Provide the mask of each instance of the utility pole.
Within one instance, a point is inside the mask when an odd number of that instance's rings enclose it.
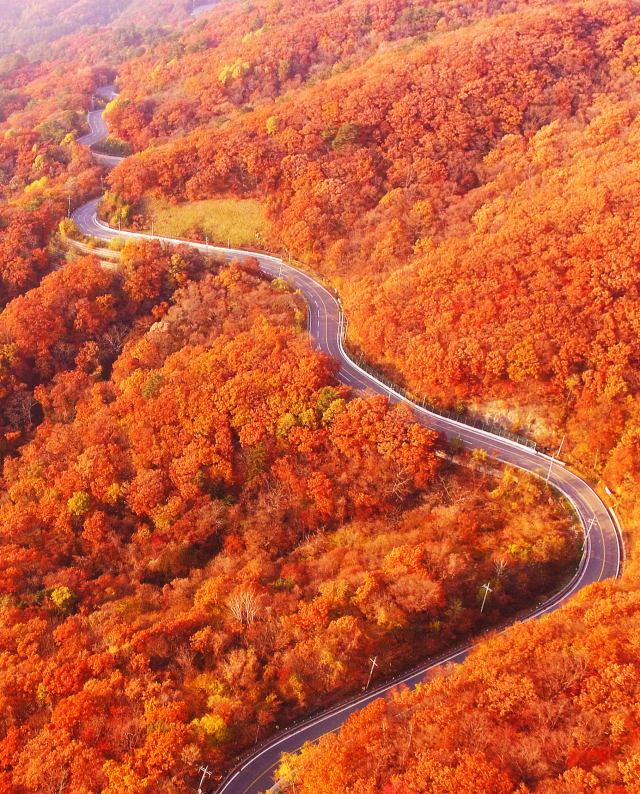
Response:
[[[205,238],[205,242],[207,253],[208,251],[208,236],[206,236]]]
[[[554,456],[552,456],[549,467],[548,473],[546,479],[546,484],[548,485],[551,472],[552,466],[554,460]]]
[[[365,688],[365,692],[367,690],[371,680],[374,669],[374,667],[378,666],[376,660],[377,660],[377,656],[376,656],[372,659],[370,659],[371,663],[371,667],[367,683]]]
[[[204,767],[202,765],[198,770],[203,772],[201,780],[199,785],[198,794],[203,794],[202,788],[203,782],[204,784],[205,776],[209,778],[212,774],[212,772],[208,770],[208,765]]]
[[[546,479],[546,484],[548,484],[554,459],[554,458],[559,457],[566,436],[563,436],[563,438],[559,447],[558,452],[554,455],[552,457],[550,464],[548,473]]]
[[[71,197],[69,194],[68,199],[68,218],[70,218],[71,214]]]
[[[230,237],[228,237],[228,249],[230,249]]]
[[[483,611],[487,597],[489,592],[493,592],[489,585],[489,583],[486,584],[481,587],[485,588],[485,592],[481,608],[481,612],[484,612]]]

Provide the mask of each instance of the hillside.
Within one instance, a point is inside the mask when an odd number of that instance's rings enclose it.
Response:
[[[111,24],[118,26],[134,23],[145,25],[155,24],[160,18],[166,23],[174,23],[184,18],[191,9],[191,0],[168,0],[154,3],[138,0],[106,0],[96,3],[85,0],[3,0],[0,10],[0,56],[20,50],[26,53],[30,47],[46,44],[56,42],[65,36],[82,31],[83,36],[92,33],[96,28]]]
[[[0,745],[0,778],[6,791],[49,790],[64,783],[74,790],[128,792],[149,788],[188,791],[201,760],[222,773],[237,753],[295,718],[360,688],[373,647],[385,676],[519,609],[557,585],[574,563],[578,541],[570,513],[530,476],[483,472],[483,458],[475,456],[468,471],[437,458],[434,434],[413,423],[406,408],[389,409],[385,398],[358,399],[336,383],[332,361],[313,353],[298,326],[305,316],[298,297],[256,277],[251,261],[228,268],[184,250],[166,254],[156,242],[123,250],[124,283],[90,258],[68,266],[8,305],[1,317],[4,335],[13,337],[11,370],[31,374],[20,394],[38,379],[32,402],[12,402],[13,434],[32,439],[5,460],[0,521],[1,693],[5,723]],[[482,582],[497,574],[499,581],[484,613],[478,609]],[[40,323],[37,345],[25,332]]]
[[[299,259],[341,291],[352,350],[393,380],[463,415],[482,415],[554,448],[593,484],[622,517],[628,556],[621,581],[589,587],[552,617],[484,640],[464,665],[438,672],[414,692],[401,691],[353,716],[344,729],[286,760],[277,773],[299,794],[634,794],[640,785],[637,643],[639,480],[637,146],[640,1],[338,0],[225,2],[194,18],[190,2],[123,0],[99,5],[60,1],[4,4],[0,18],[0,254],[0,789],[8,794],[182,794],[197,788],[201,763],[221,777],[241,753],[293,721],[363,689],[373,655],[385,677],[519,613],[560,586],[574,570],[582,542],[572,510],[539,480],[424,429],[407,409],[341,385],[336,362],[311,348],[303,299],[281,280],[264,278],[252,257],[230,264],[186,246],[113,241],[121,260],[108,266],[70,250],[67,241],[83,237],[67,214],[106,189],[101,212],[117,224],[165,229],[225,246],[242,225],[232,210],[251,208],[242,240]],[[116,79],[121,94],[106,110],[115,146],[135,153],[109,174],[79,143],[98,89]]]
[[[635,232],[637,76],[636,60],[637,8],[634,3],[494,4],[485,10],[434,3],[423,13],[391,4],[387,17],[358,25],[366,5],[354,3],[321,7],[311,21],[284,7],[276,14],[256,8],[256,21],[242,22],[222,5],[211,14],[219,39],[205,51],[162,60],[152,53],[122,69],[123,93],[107,114],[118,135],[146,151],[125,161],[111,176],[112,206],[139,202],[147,193],[180,202],[231,194],[263,200],[274,229],[265,246],[290,251],[327,276],[341,291],[351,318],[350,344],[386,374],[435,402],[485,414],[528,433],[544,445],[555,446],[566,433],[568,458],[603,478],[612,489],[629,473],[617,470],[628,438],[636,434],[637,352],[637,236]],[[286,47],[292,65],[285,79],[273,77]],[[398,26],[411,17],[412,29]]]
[[[350,345],[386,374],[438,403],[486,415],[554,447],[564,438],[565,457],[608,486],[627,530],[628,553],[632,555],[638,524],[638,237],[636,228],[638,76],[637,62],[638,8],[636,3],[574,3],[474,7],[428,4],[429,14],[391,5],[383,23],[357,3],[324,8],[305,22],[289,8],[260,14],[247,26],[240,18],[201,53],[182,52],[177,59],[132,61],[122,73],[123,96],[108,113],[115,130],[144,152],[124,163],[112,176],[111,207],[137,203],[146,195],[189,201],[229,194],[263,200],[274,227],[266,247],[288,249],[328,277],[341,291],[350,320]],[[370,718],[371,741],[359,756],[347,730],[342,741],[330,738],[291,762],[298,791],[449,791],[485,772],[468,791],[607,791],[636,790],[637,716],[628,705],[634,700],[633,649],[625,640],[627,618],[637,587],[637,569],[629,560],[621,591],[604,589],[585,594],[583,610],[612,615],[611,637],[591,639],[595,623],[576,617],[569,641],[557,643],[551,626],[512,630],[504,647],[530,699],[503,712],[492,708],[483,661],[471,660],[441,694],[406,695],[351,722],[358,737]],[[574,670],[551,694],[535,674],[530,655],[516,649],[539,631],[539,663]],[[433,731],[442,708],[452,713],[450,735]],[[554,723],[533,716],[563,708],[567,699],[576,703]],[[631,675],[622,695],[609,694],[617,673]],[[392,713],[407,710],[417,718],[392,730]],[[517,686],[496,665],[492,669],[497,688]],[[181,94],[181,113],[170,116],[171,100]],[[603,641],[617,650],[604,660],[598,651]],[[399,36],[396,25],[409,17],[414,26]],[[217,31],[225,31],[221,8],[213,14]],[[473,739],[483,732],[496,734],[493,744]],[[594,706],[589,692],[602,691],[602,705]]]
[[[638,791],[640,764],[637,705],[640,692],[637,666],[639,601],[637,592],[620,592],[606,586],[596,586],[547,619],[513,628],[505,635],[485,641],[462,667],[446,670],[414,692],[400,691],[387,701],[380,699],[348,721],[338,737],[331,733],[315,746],[306,746],[301,755],[288,757],[278,773],[288,781],[293,774],[296,791],[302,794],[333,794],[340,792],[407,794],[447,794],[463,790],[467,794],[508,794],[534,792],[549,794],[621,794]]]

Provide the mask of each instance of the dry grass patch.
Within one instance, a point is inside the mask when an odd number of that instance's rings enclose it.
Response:
[[[237,247],[259,247],[266,234],[268,223],[264,216],[264,206],[256,200],[215,199],[191,202],[176,206],[156,199],[146,199],[142,206],[142,213],[147,220],[147,229],[151,231],[151,222],[153,221],[155,235],[204,241],[207,236],[211,245]]]

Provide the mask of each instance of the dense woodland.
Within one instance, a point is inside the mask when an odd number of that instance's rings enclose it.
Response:
[[[388,700],[380,699],[348,721],[338,737],[331,733],[314,746],[306,746],[301,755],[285,758],[278,775],[295,781],[296,792],[343,792],[403,794],[464,792],[468,794],[524,794],[534,791],[549,794],[594,794],[636,792],[639,784],[640,756],[637,735],[640,682],[637,663],[640,604],[637,592],[599,584],[573,599],[570,604],[546,619],[519,626],[480,645],[464,665],[442,671],[440,675],[413,691],[398,691]]]
[[[385,675],[521,607],[551,588],[571,565],[578,543],[570,516],[532,478],[507,471],[498,479],[486,473],[486,459],[477,455],[468,471],[451,468],[435,455],[434,435],[414,423],[405,408],[388,409],[385,398],[353,399],[335,381],[333,362],[312,353],[298,325],[305,316],[298,297],[277,291],[238,266],[204,273],[196,281],[178,252],[163,259],[159,247],[129,246],[124,250],[126,280],[122,288],[90,258],[45,278],[41,286],[9,305],[3,317],[26,301],[45,303],[51,293],[75,315],[73,328],[56,343],[77,364],[43,378],[34,394],[45,415],[32,441],[5,462],[1,515],[2,554],[2,782],[11,791],[101,790],[111,792],[187,790],[201,759],[222,771],[234,754],[296,717],[363,685],[370,653],[377,652]],[[114,343],[123,337],[121,300],[134,309],[170,296],[155,307],[155,316],[138,321],[106,378]],[[480,614],[481,585],[488,578],[497,585],[486,612]],[[41,369],[51,356],[45,347],[29,352]],[[169,295],[162,289],[168,275],[185,284]]]
[[[628,560],[622,581],[589,588],[552,617],[483,642],[463,666],[440,672],[415,692],[401,691],[353,717],[343,731],[285,761],[278,774],[300,793],[620,794],[639,791],[638,572],[633,541],[638,530],[638,239],[637,229],[640,2],[468,1],[227,2],[194,19],[190,2],[4,3],[0,16],[5,56],[0,59],[0,345],[0,788],[12,794],[191,792],[202,761],[222,775],[237,755],[290,721],[362,688],[374,653],[383,677],[499,622],[560,585],[574,566],[581,542],[567,507],[529,475],[501,468],[482,451],[464,451],[414,423],[409,410],[340,386],[333,361],[312,351],[305,333],[305,304],[280,281],[265,281],[252,258],[229,265],[184,246],[171,250],[153,242],[125,245],[117,268],[66,251],[64,237],[77,236],[67,212],[107,189],[103,210],[109,218],[138,224],[149,196],[179,203],[222,196],[259,199],[270,222],[265,248],[289,251],[340,289],[350,321],[350,346],[396,381],[460,412],[480,413],[552,446],[566,434],[565,457],[609,489],[626,529]],[[99,89],[116,79],[122,94],[105,111],[115,143],[136,152],[108,175],[77,142]],[[484,582],[493,591],[481,613]]]
[[[389,3],[384,14],[356,2],[316,6],[311,17],[298,6],[253,7],[250,15],[225,4],[195,23],[183,37],[184,52],[159,48],[121,66],[122,93],[106,113],[118,135],[143,150],[113,172],[108,205],[135,215],[136,202],[149,193],[177,202],[227,194],[262,198],[273,226],[266,247],[288,250],[318,270],[340,290],[351,318],[350,345],[393,379],[443,405],[486,415],[552,446],[568,431],[566,453],[582,467],[606,478],[633,516],[632,488],[618,487],[636,472],[628,457],[637,432],[637,236],[635,230],[638,6],[634,3],[435,4],[407,8]],[[192,31],[210,36],[208,49],[193,53]]]
[[[124,92],[107,115],[121,135],[144,149],[172,128],[165,122],[167,82],[175,88],[176,72],[201,114],[197,131],[127,160],[111,177],[113,189],[131,202],[150,191],[170,200],[203,198],[227,191],[265,197],[279,243],[332,278],[342,289],[353,319],[353,342],[411,387],[448,403],[464,400],[546,392],[559,414],[566,399],[613,398],[634,390],[634,276],[611,264],[609,252],[633,261],[635,240],[619,219],[633,223],[635,99],[632,46],[638,23],[630,5],[572,3],[521,11],[420,40],[420,36],[336,75],[320,44],[302,43],[331,75],[319,81],[316,63],[280,84],[268,57],[291,31],[315,29],[304,16],[295,23],[260,18],[267,32],[245,34],[241,69],[222,67],[214,83],[211,70],[190,74],[206,57],[218,64],[220,48],[157,65],[149,79],[149,56],[129,63],[130,72],[143,65],[143,75],[123,76]],[[316,39],[325,41],[334,17],[347,15],[347,4],[320,15]],[[256,110],[219,125],[225,104],[256,103]],[[214,126],[201,125],[208,102]],[[365,40],[370,46],[377,20],[372,20]],[[147,101],[130,101],[140,95],[143,78]],[[427,19],[447,23],[435,10]],[[178,116],[183,124],[190,108],[181,108]],[[193,94],[200,85],[207,97]]]
[[[37,57],[50,50],[51,45],[72,33],[84,41],[97,32],[104,34],[104,26],[111,23],[119,37],[132,25],[143,25],[156,24],[160,18],[165,23],[175,23],[185,18],[196,4],[191,0],[167,0],[151,3],[146,0],[102,0],[98,3],[81,0],[3,0],[0,10],[0,55],[22,51]]]

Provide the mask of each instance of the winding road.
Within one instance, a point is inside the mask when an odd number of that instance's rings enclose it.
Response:
[[[409,402],[418,422],[448,437],[459,436],[469,448],[483,448],[500,461],[530,472],[549,481],[572,503],[583,526],[586,540],[582,559],[574,577],[561,591],[525,615],[518,616],[520,621],[536,618],[557,609],[586,585],[619,575],[622,556],[621,542],[613,518],[594,490],[573,472],[548,456],[513,441],[436,414]],[[410,687],[421,681],[428,670],[445,663],[463,661],[474,643],[468,643],[449,650],[441,655],[361,696],[279,733],[241,760],[217,789],[218,794],[257,794],[266,790],[272,782],[272,775],[282,752],[294,752],[305,743],[340,728],[349,715],[402,682]],[[309,332],[316,349],[334,357],[341,365],[338,376],[343,383],[359,391],[386,395],[391,403],[408,402],[400,393],[384,385],[351,360],[343,349],[344,319],[339,302],[331,292],[308,275],[275,257],[241,250],[217,248],[196,243],[188,243],[204,252],[222,253],[228,259],[246,256],[255,257],[264,273],[272,277],[282,276],[294,288],[303,292],[309,307]],[[99,198],[76,210],[72,217],[83,233],[102,239],[117,237],[140,239],[151,236],[114,230],[97,218]],[[102,140],[109,133],[99,110],[88,114],[91,133],[78,141],[90,146]],[[176,245],[185,242],[168,238],[156,238]],[[109,158],[108,165],[116,165],[122,158]]]
[[[91,147],[108,137],[108,128],[102,116],[104,110],[96,110],[88,113],[87,120],[91,132],[77,139],[77,143]],[[94,152],[94,156],[100,163],[109,167],[115,167],[123,158]],[[113,86],[107,86],[97,90],[96,95],[108,102],[116,98],[118,95],[115,91]]]
[[[96,110],[88,113],[87,119],[91,132],[77,139],[77,143],[90,147],[105,139],[108,135],[108,128],[102,116],[103,110]]]

